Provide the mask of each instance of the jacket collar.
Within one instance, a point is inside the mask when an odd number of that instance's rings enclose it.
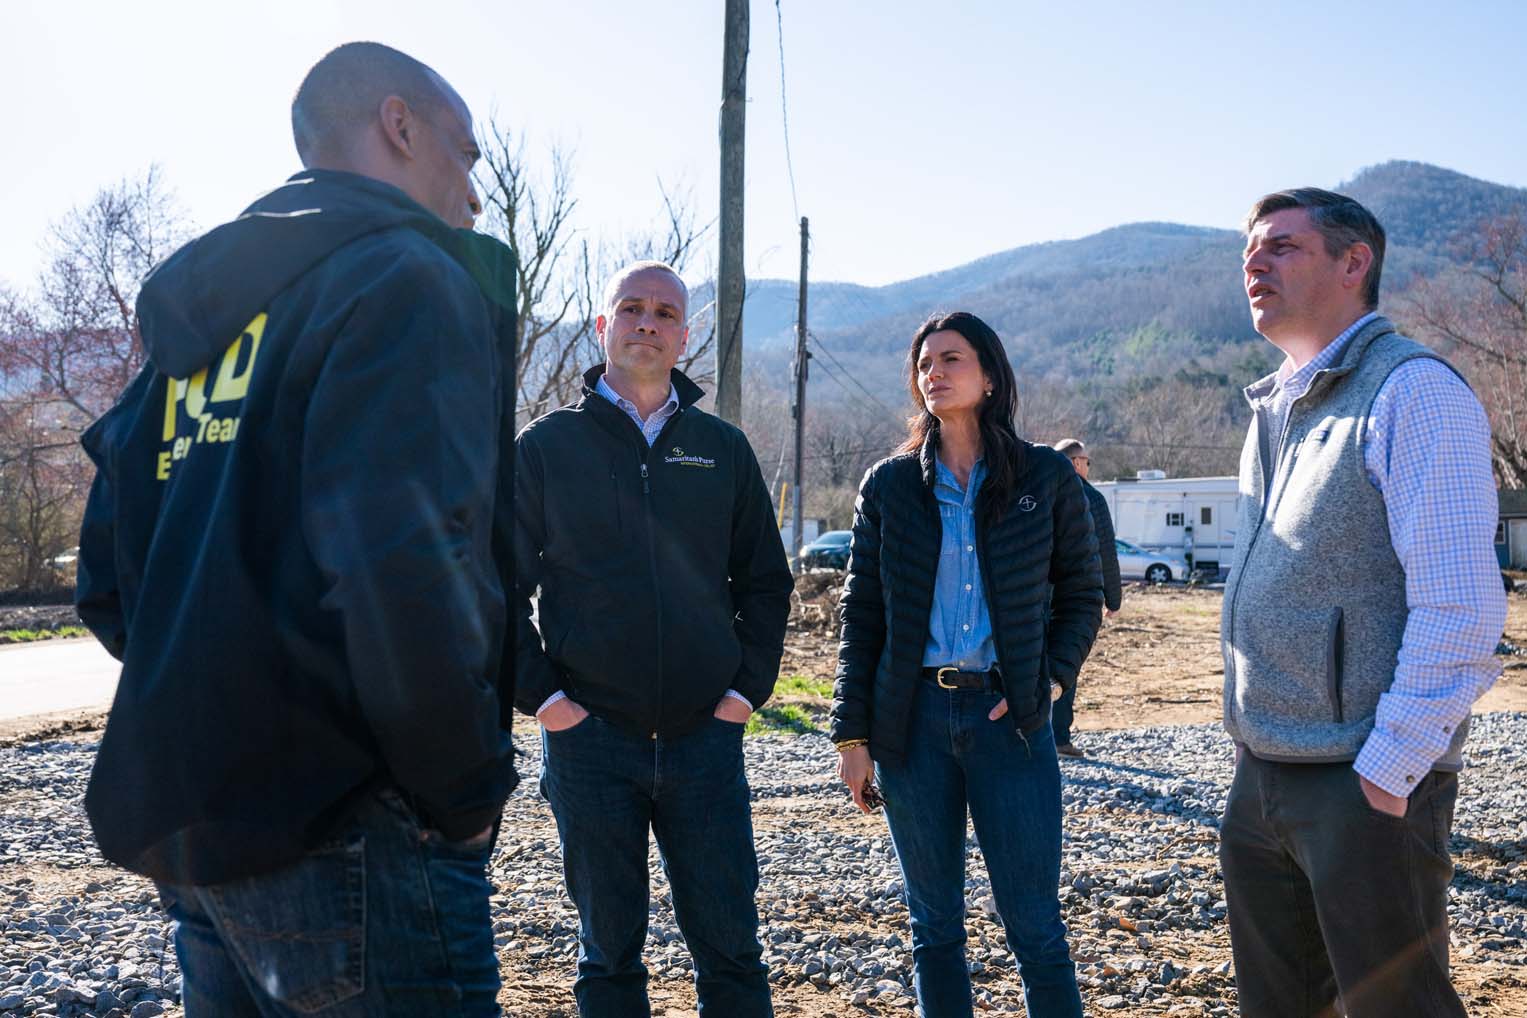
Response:
[[[699,400],[705,393],[703,389],[691,380],[680,369],[674,368],[671,372],[671,382],[678,397],[680,409],[688,408]],[[586,371],[583,376],[584,383],[583,390],[585,399],[597,395],[597,383],[606,370],[607,364],[602,361]]]
[[[1377,340],[1383,336],[1397,331],[1392,322],[1382,315],[1376,315],[1346,341],[1346,345],[1338,361],[1330,367],[1318,372],[1306,392],[1314,391],[1317,385],[1330,385],[1355,370],[1367,349]],[[1277,388],[1277,370],[1246,387],[1243,391],[1245,398],[1255,407],[1259,401],[1266,399]]]

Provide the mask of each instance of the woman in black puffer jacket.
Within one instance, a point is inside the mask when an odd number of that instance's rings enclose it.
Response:
[[[1096,539],[1079,477],[1060,453],[1019,439],[1012,428],[1016,402],[1014,375],[997,335],[976,316],[960,312],[930,317],[913,336],[907,377],[917,413],[899,454],[872,466],[862,483],[855,513],[849,572],[840,607],[842,628],[830,734],[840,750],[839,772],[858,806],[867,811],[882,800],[902,871],[912,930],[916,990],[925,1018],[972,1015],[971,991],[964,951],[964,842],[968,807],[1032,1018],[1081,1018],[1081,1003],[1057,899],[1061,817],[1060,774],[1050,719],[1051,691],[1072,687],[1101,622],[1103,595]]]

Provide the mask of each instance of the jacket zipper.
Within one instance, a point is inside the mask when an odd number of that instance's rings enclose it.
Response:
[[[1256,543],[1273,503],[1274,486],[1283,449],[1296,409],[1306,399],[1316,383],[1325,372],[1316,372],[1305,392],[1291,403],[1278,438],[1277,444],[1269,456],[1264,457],[1263,450],[1269,448],[1266,442],[1265,419],[1261,414],[1254,412],[1254,419],[1258,427],[1258,456],[1264,471],[1264,498],[1260,513],[1252,533],[1249,538],[1244,556],[1240,556],[1240,568],[1244,570],[1250,559]],[[1235,640],[1235,623],[1241,584],[1237,580],[1229,608],[1228,628],[1232,647]],[[1231,682],[1235,681],[1233,655],[1226,663],[1227,677]],[[1233,705],[1227,702],[1226,711],[1232,710]]]
[[[649,466],[655,449],[664,444],[666,438],[684,412],[682,405],[666,423],[653,443],[647,446],[644,435],[640,437],[646,450],[639,463],[649,557],[649,567],[657,619],[656,634],[657,645],[656,658],[656,686],[652,733],[651,738],[656,740],[662,715],[663,695],[663,641],[662,592],[658,569],[654,537],[655,515],[653,509]]]

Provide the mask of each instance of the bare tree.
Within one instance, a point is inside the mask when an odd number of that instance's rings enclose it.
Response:
[[[76,543],[80,514],[91,474],[88,463],[79,450],[74,423],[77,413],[69,403],[34,396],[0,400],[0,587],[37,591],[55,586],[61,578],[51,563]]]
[[[168,191],[157,168],[152,167],[141,176],[100,190],[88,204],[76,209],[53,227],[51,259],[38,278],[35,297],[11,297],[0,306],[0,335],[3,339],[0,370],[14,385],[33,387],[79,412],[67,426],[75,429],[104,412],[142,367],[144,359],[135,306],[139,289],[149,270],[184,240],[188,232],[173,195]]]
[[[890,454],[902,435],[901,422],[869,405],[819,401],[818,405],[808,413],[804,446],[806,475],[813,487],[856,489],[866,469],[872,464]]]
[[[92,470],[78,444],[79,433],[108,408],[145,363],[135,306],[139,289],[151,269],[188,235],[178,207],[156,167],[137,177],[100,190],[88,204],[73,210],[53,227],[50,257],[29,294],[0,289],[0,583],[35,590],[57,580],[51,562],[73,544]]]
[[[1240,435],[1236,424],[1227,412],[1223,390],[1181,378],[1172,378],[1141,386],[1123,401],[1120,415],[1128,433],[1125,442],[1138,459],[1173,476],[1232,473],[1236,470]]]
[[[688,204],[659,184],[664,219],[659,229],[623,240],[580,237],[573,218],[576,208],[572,154],[559,146],[549,148],[542,172],[535,169],[523,136],[491,120],[483,146],[483,169],[479,182],[484,209],[482,229],[512,245],[518,256],[516,350],[517,405],[522,419],[533,418],[569,400],[577,393],[582,371],[603,358],[594,329],[605,279],[622,264],[639,259],[663,260],[683,272],[689,268],[708,226],[698,226]],[[714,331],[710,306],[690,309],[691,342],[681,368],[689,369],[708,352]]]
[[[1084,414],[1080,411],[1078,394],[1071,388],[1059,384],[1049,379],[1035,376],[1019,378],[1015,427],[1018,434],[1029,441],[1051,444],[1065,438],[1076,437],[1088,442],[1087,436],[1081,434]]]
[[[1527,487],[1527,209],[1491,220],[1464,234],[1459,242],[1466,266],[1414,287],[1404,305],[1422,337],[1450,349],[1469,377],[1491,420],[1493,465],[1499,482],[1513,488]]]

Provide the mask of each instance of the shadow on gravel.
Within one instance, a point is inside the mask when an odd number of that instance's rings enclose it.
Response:
[[[1499,875],[1483,875],[1470,865],[1484,862],[1510,864],[1527,858],[1527,838],[1508,841],[1489,841],[1472,838],[1455,832],[1449,842],[1449,850],[1454,859],[1455,871],[1452,883],[1457,889],[1472,891],[1496,903],[1509,903],[1519,906],[1527,904],[1527,883]]]
[[[1079,765],[1104,773],[1094,776],[1079,776],[1069,772],[1065,777],[1065,787],[1113,791],[1116,806],[1136,812],[1147,812],[1189,821],[1217,831],[1220,826],[1221,808],[1217,801],[1223,798],[1226,789],[1216,783],[1189,782],[1167,773],[1099,761],[1079,761]],[[1176,787],[1168,791],[1113,777],[1114,773],[1121,774],[1132,773],[1172,781]],[[1198,806],[1184,801],[1185,797],[1216,801],[1213,807]]]

